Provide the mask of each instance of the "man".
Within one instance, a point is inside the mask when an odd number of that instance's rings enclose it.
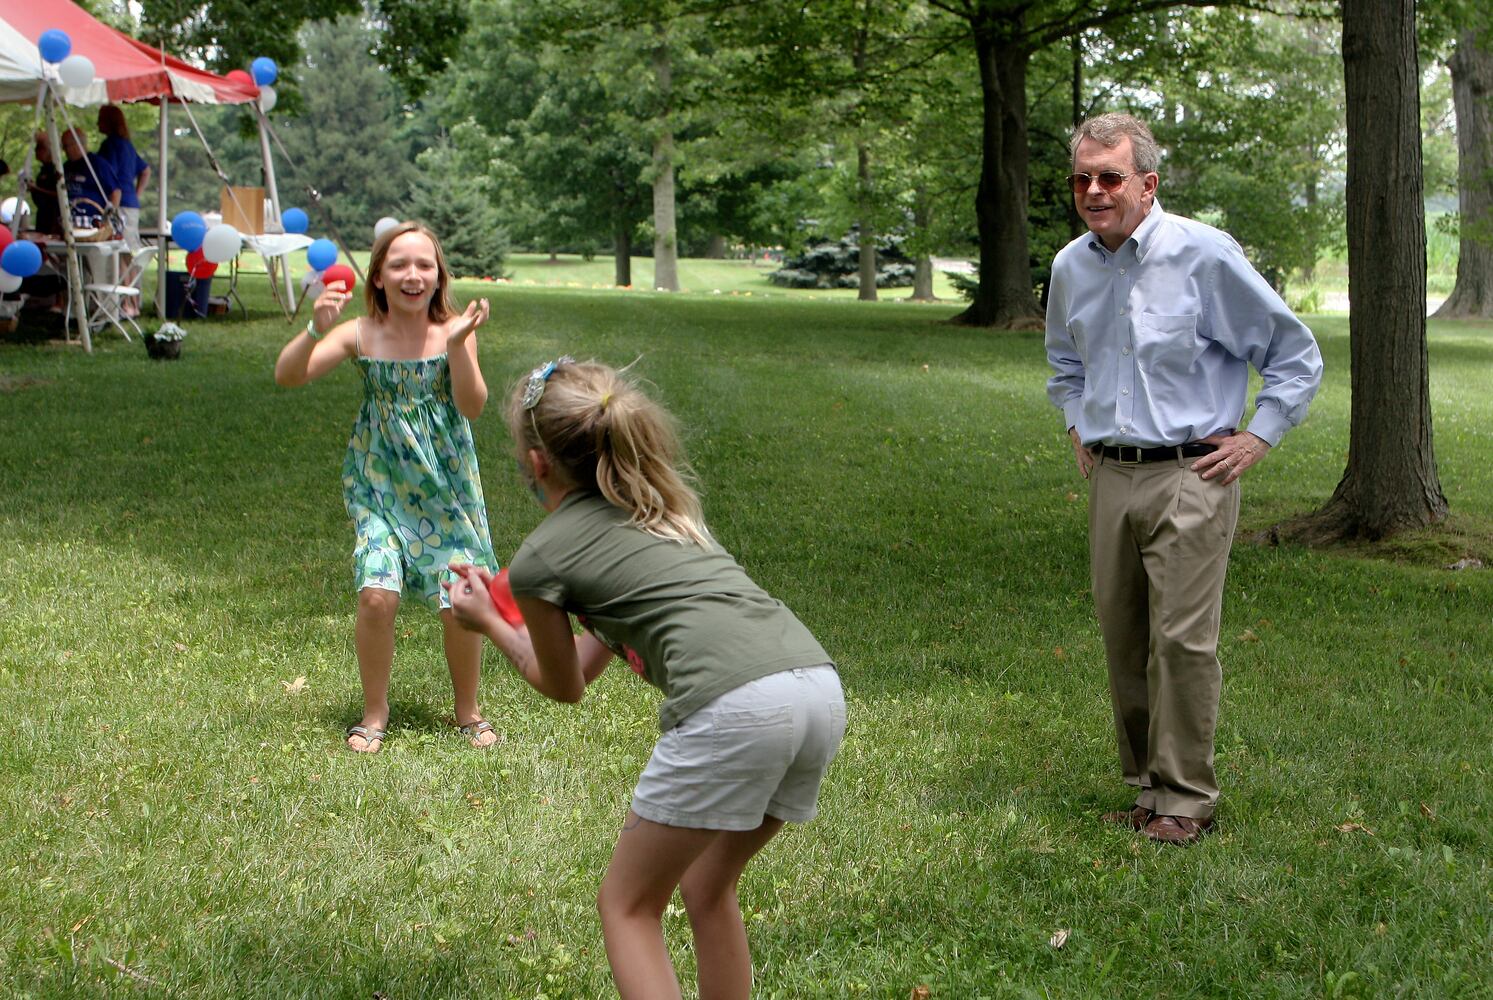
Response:
[[[1090,231],[1059,251],[1053,265],[1046,324],[1050,398],[1063,412],[1079,471],[1090,483],[1089,520],[1092,586],[1106,654],[1123,779],[1140,790],[1131,808],[1104,816],[1162,843],[1191,844],[1212,827],[1219,793],[1212,760],[1222,675],[1216,654],[1224,576],[1238,512],[1240,476],[1302,420],[1320,381],[1322,362],[1313,336],[1250,265],[1232,237],[1207,225],[1165,213],[1157,200],[1159,149],[1147,126],[1129,115],[1108,114],[1081,123],[1072,137],[1074,203]],[[1247,430],[1237,430],[1243,412],[1250,364],[1264,377]]]

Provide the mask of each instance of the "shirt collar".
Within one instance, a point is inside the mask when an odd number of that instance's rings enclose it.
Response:
[[[1157,231],[1165,214],[1159,201],[1154,199],[1152,208],[1120,249],[1124,250],[1125,245],[1133,242],[1135,246],[1134,254],[1137,263],[1142,262],[1149,253],[1157,237]],[[1088,243],[1089,248],[1099,254],[1101,260],[1105,260],[1112,254],[1097,238],[1091,238]]]

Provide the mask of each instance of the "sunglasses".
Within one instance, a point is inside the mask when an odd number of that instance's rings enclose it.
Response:
[[[524,393],[522,397],[522,409],[531,410],[537,406],[543,395],[547,381],[554,373],[558,367],[564,364],[574,363],[574,359],[568,355],[564,355],[555,360],[535,368],[528,377]]]
[[[1096,179],[1102,191],[1110,193],[1118,191],[1129,178],[1137,173],[1122,173],[1115,171],[1103,171],[1097,174],[1081,173],[1075,173],[1068,175],[1067,180],[1074,193],[1079,195],[1086,194],[1092,184]]]

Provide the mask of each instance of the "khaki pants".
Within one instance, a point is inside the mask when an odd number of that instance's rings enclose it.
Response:
[[[1221,670],[1216,655],[1223,585],[1239,508],[1239,483],[1223,487],[1187,469],[1193,459],[1130,465],[1099,457],[1090,477],[1090,542],[1092,586],[1106,651],[1120,760],[1125,781],[1142,789],[1136,802],[1160,814],[1206,819],[1212,815],[1219,795],[1214,768],[1214,736],[1221,690]]]

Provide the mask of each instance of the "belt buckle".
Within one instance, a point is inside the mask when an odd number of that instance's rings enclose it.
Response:
[[[1133,465],[1142,463],[1143,459],[1142,452],[1142,448],[1138,446],[1128,446],[1120,445],[1116,447],[1118,452],[1117,461],[1121,464]],[[1126,457],[1128,452],[1134,457]]]

